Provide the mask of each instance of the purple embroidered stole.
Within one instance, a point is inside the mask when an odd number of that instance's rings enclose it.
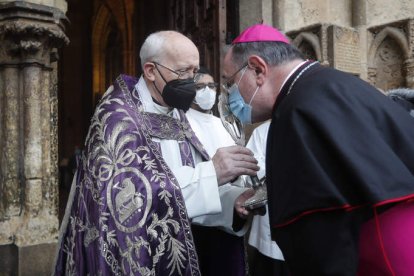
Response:
[[[144,112],[137,92],[132,92],[137,79],[126,76],[119,76],[114,86],[114,90],[104,95],[94,113],[85,146],[72,189],[70,202],[63,221],[55,270],[55,275],[200,275],[198,262],[184,200],[178,182],[162,157],[158,146],[151,138],[172,139],[193,145],[205,160],[209,157],[192,131],[183,113],[180,120],[158,114]]]
[[[207,152],[193,131],[186,117],[184,112],[180,110],[180,120],[171,117],[166,115],[153,113],[144,112],[144,115],[147,127],[151,136],[160,139],[170,139],[177,140],[180,149],[182,165],[194,167],[195,166],[195,162],[193,158],[190,145],[192,145],[195,149],[202,157],[203,161],[210,160],[210,158]],[[155,142],[157,145],[158,151],[161,151],[159,144]]]

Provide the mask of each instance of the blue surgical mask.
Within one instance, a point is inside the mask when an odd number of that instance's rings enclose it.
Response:
[[[236,84],[232,84],[234,85],[229,89],[229,106],[232,113],[244,124],[250,124],[251,122],[251,114],[252,108],[250,105],[246,104],[240,93],[238,88]]]
[[[242,124],[251,124],[251,120],[252,108],[251,103],[257,92],[259,88],[258,86],[252,97],[248,105],[247,102],[246,104],[240,93],[239,88],[238,86],[247,68],[248,67],[245,68],[237,84],[235,83],[230,87],[229,92],[229,107],[232,113],[240,120]]]

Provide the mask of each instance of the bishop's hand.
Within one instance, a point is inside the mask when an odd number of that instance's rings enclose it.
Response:
[[[239,196],[236,200],[234,204],[234,208],[239,217],[243,219],[246,219],[250,214],[255,215],[260,215],[262,216],[266,214],[266,208],[267,207],[263,206],[253,209],[247,209],[245,206],[246,202],[250,199],[255,195],[256,191],[252,189],[248,189]]]

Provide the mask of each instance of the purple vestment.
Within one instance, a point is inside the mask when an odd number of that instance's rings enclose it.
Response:
[[[55,270],[55,275],[200,275],[198,262],[184,200],[177,180],[161,156],[159,146],[151,138],[170,139],[191,143],[206,160],[208,156],[195,136],[183,115],[181,121],[165,115],[144,112],[138,93],[134,89],[137,79],[126,76],[119,76],[114,86],[114,90],[106,93],[97,107],[92,120],[81,161],[77,170],[63,224]]]

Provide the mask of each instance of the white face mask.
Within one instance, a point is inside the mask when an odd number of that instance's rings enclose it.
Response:
[[[194,102],[202,109],[205,110],[210,110],[213,106],[215,102],[216,98],[216,91],[215,91],[207,86],[202,89],[196,91],[196,94]]]

